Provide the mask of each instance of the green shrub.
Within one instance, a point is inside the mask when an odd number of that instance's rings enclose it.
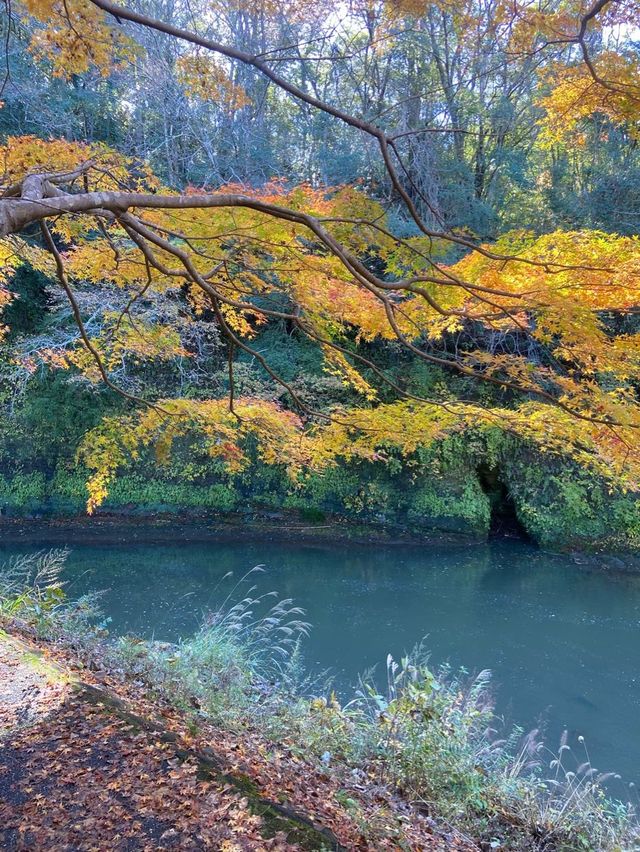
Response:
[[[238,498],[237,491],[224,483],[217,483],[205,485],[191,482],[175,482],[146,478],[140,475],[130,474],[117,479],[113,486],[105,503],[105,508],[120,508],[131,506],[143,511],[168,509],[177,510],[184,507],[209,509],[224,512],[235,508]]]
[[[637,550],[640,546],[640,493],[623,493],[614,489],[607,483],[572,463],[551,457],[536,460],[532,451],[520,445],[504,465],[505,476],[520,521],[535,541],[543,546],[557,549],[570,548]]]
[[[46,483],[44,475],[38,471],[29,473],[19,472],[10,478],[0,477],[0,500],[5,510],[12,514],[22,514],[26,512],[34,512],[42,510],[46,492]]]

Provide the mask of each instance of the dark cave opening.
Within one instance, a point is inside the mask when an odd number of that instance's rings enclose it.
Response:
[[[490,537],[506,537],[529,541],[530,537],[518,517],[516,507],[508,488],[501,477],[499,468],[483,464],[476,469],[481,486],[490,503],[491,513],[489,533]]]

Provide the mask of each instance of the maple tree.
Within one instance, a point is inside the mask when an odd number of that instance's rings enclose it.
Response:
[[[96,66],[105,77],[116,73],[143,50],[136,36],[140,29],[160,32],[183,45],[177,74],[189,98],[213,99],[232,112],[250,101],[231,71],[237,65],[251,70],[303,108],[316,110],[375,143],[392,193],[411,229],[397,228],[386,204],[357,186],[297,185],[273,181],[251,191],[241,185],[176,190],[163,184],[149,166],[101,144],[20,136],[7,139],[2,148],[3,175],[0,214],[2,304],[11,300],[6,284],[23,261],[58,281],[72,307],[80,338],[62,353],[45,347],[29,359],[79,370],[88,380],[106,382],[136,407],[124,415],[107,418],[82,444],[80,458],[95,472],[89,483],[89,510],[100,505],[120,465],[151,443],[165,459],[175,438],[192,429],[203,435],[208,453],[236,470],[246,462],[245,441],[256,441],[264,461],[285,464],[294,476],[308,466],[323,467],[340,458],[384,459],[389,452],[407,453],[457,430],[503,428],[551,452],[563,453],[624,487],[635,487],[640,473],[638,383],[640,376],[640,334],[612,334],[606,317],[632,314],[639,306],[640,240],[599,231],[509,232],[490,243],[424,218],[429,204],[404,155],[400,135],[387,132],[382,121],[351,112],[290,79],[277,63],[201,35],[218,4],[202,11],[202,20],[189,31],[106,0],[25,0],[12,11],[31,25],[30,51],[64,78]],[[477,3],[352,3],[351,14],[366,18],[371,48],[379,57],[403,36],[399,23],[447,13],[460,42],[487,22],[513,63],[552,52],[539,81],[540,145],[582,144],[584,122],[596,114],[635,137],[640,97],[637,54],[620,34],[640,23],[632,2],[562,0],[543,12],[527,4],[493,3],[488,20]],[[190,357],[177,327],[149,308],[154,296],[179,289],[194,319],[209,312],[229,349],[229,395],[226,399],[153,398],[118,385],[113,372],[124,355],[142,361]],[[361,406],[320,412],[286,381],[252,343],[262,327],[274,320],[285,321],[319,347],[327,369],[360,395]],[[511,404],[496,405],[406,393],[354,342],[399,341],[414,357],[513,394]],[[287,405],[235,394],[233,353],[246,352],[286,392]],[[88,331],[76,293],[78,283],[118,289],[122,296],[97,335]],[[478,345],[450,353],[444,344],[449,335],[472,329],[515,334],[528,344],[513,354],[495,354]],[[318,21],[334,4],[264,2],[260,13]],[[420,132],[447,133],[464,146],[460,128],[436,122]],[[381,388],[390,389],[396,400],[381,401]]]

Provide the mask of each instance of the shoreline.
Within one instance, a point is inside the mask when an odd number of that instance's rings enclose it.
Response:
[[[453,550],[488,545],[497,542],[519,542],[546,553],[571,560],[578,569],[601,571],[611,574],[640,574],[640,553],[589,550],[572,547],[558,551],[543,548],[530,540],[516,535],[490,535],[486,538],[438,530],[418,534],[405,529],[368,524],[355,524],[333,516],[315,524],[287,512],[223,514],[200,512],[105,512],[92,516],[86,515],[39,517],[0,517],[0,545],[34,541],[45,546],[71,546],[77,544],[98,546],[163,544],[180,540],[186,543],[238,543],[240,531],[245,542],[269,542],[307,547],[342,548],[346,546],[403,548],[445,547]]]
[[[69,536],[82,536],[82,542],[90,544],[113,544],[137,541],[150,544],[176,540],[177,535],[191,542],[206,541],[237,542],[240,530],[244,540],[257,541],[290,542],[309,545],[354,545],[422,546],[445,545],[465,547],[486,544],[485,538],[440,530],[426,531],[422,534],[384,525],[356,524],[333,516],[316,523],[301,518],[293,513],[279,512],[259,513],[153,512],[104,512],[92,516],[86,515],[39,517],[0,517],[0,542],[16,543],[40,533],[47,542],[60,543]]]

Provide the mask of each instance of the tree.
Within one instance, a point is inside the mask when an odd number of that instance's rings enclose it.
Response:
[[[389,447],[407,453],[458,428],[505,428],[549,451],[567,453],[602,474],[634,486],[638,472],[640,334],[612,332],[610,318],[637,310],[640,241],[597,231],[510,232],[490,245],[448,225],[425,187],[424,160],[416,155],[415,139],[447,138],[454,159],[471,165],[473,193],[481,199],[492,179],[508,126],[494,109],[499,86],[513,78],[516,91],[536,73],[542,144],[581,143],[582,128],[596,116],[634,137],[640,96],[636,51],[618,36],[639,23],[632,3],[562,1],[546,12],[499,2],[448,7],[447,3],[354,3],[342,23],[371,82],[355,88],[359,113],[331,100],[331,77],[345,55],[309,53],[302,43],[282,44],[284,33],[299,40],[306,27],[321,33],[309,42],[327,44],[324,26],[337,27],[335,5],[266,0],[250,14],[240,2],[228,11],[228,35],[245,43],[219,42],[205,35],[215,3],[187,28],[105,0],[26,0],[19,12],[31,34],[30,50],[58,76],[74,77],[95,68],[107,79],[138,59],[146,33],[166,35],[176,47],[170,61],[187,100],[222,103],[230,122],[258,95],[277,110],[289,99],[306,115],[319,114],[345,132],[359,134],[379,157],[377,200],[356,187],[271,182],[251,191],[241,186],[168,189],[145,163],[98,143],[11,137],[4,146],[0,226],[5,282],[22,261],[58,279],[79,328],[78,349],[61,360],[118,391],[136,408],[122,417],[107,419],[82,448],[83,459],[97,471],[90,484],[90,508],[98,505],[119,465],[142,444],[157,443],[161,457],[183,431],[197,427],[206,437],[209,452],[235,467],[243,463],[243,440],[255,440],[264,460],[286,462],[294,473],[306,464],[326,465],[338,457],[383,458]],[[119,386],[112,374],[124,351],[144,360],[185,355],[179,333],[144,307],[150,294],[179,289],[192,319],[209,311],[228,348],[229,398],[208,400],[160,399]],[[361,395],[362,406],[330,413],[314,410],[251,343],[258,330],[271,321],[285,321],[319,346],[328,368]],[[507,394],[503,405],[409,395],[357,346],[357,341],[397,340],[416,358],[488,384]],[[427,38],[444,106],[423,125],[419,110],[407,129],[389,129],[383,121],[391,72],[407,42],[415,55],[416,33]],[[286,393],[287,404],[235,396],[233,355],[237,350],[250,354]],[[98,337],[88,331],[76,293],[78,282],[119,288],[127,294]],[[479,344],[488,335],[517,337],[517,350],[508,354]],[[452,351],[447,342],[462,331],[469,342]],[[496,77],[486,58],[488,46],[502,69]],[[380,403],[380,389],[387,385],[394,400]],[[464,89],[469,68],[475,84]]]

